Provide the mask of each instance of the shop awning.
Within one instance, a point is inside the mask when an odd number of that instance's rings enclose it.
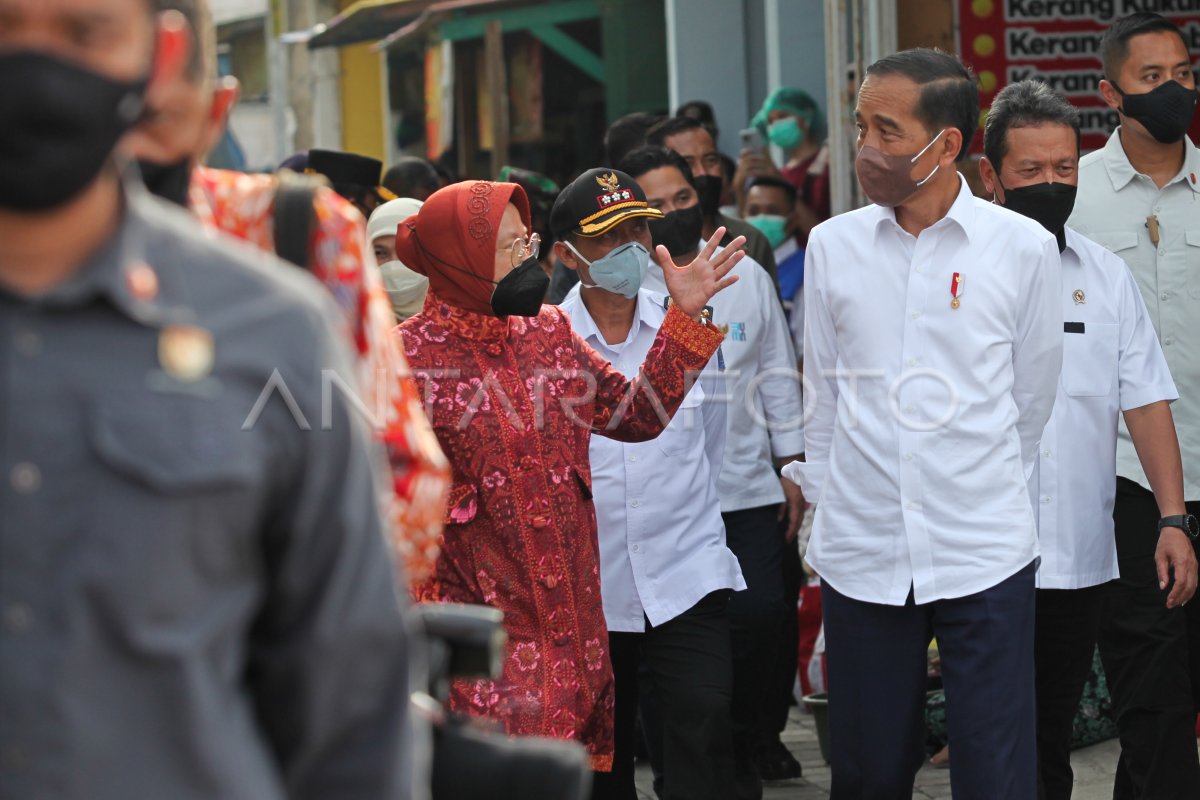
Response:
[[[308,48],[337,47],[378,40],[392,33],[417,17],[430,6],[434,4],[434,0],[359,0],[325,23],[316,25],[308,42]]]
[[[600,0],[559,0],[546,4],[516,3],[512,0],[440,0],[431,4],[420,14],[377,44],[376,49],[397,49],[425,43],[427,34],[435,30],[443,41],[458,41],[483,37],[488,22],[500,22],[505,33],[525,31],[539,39],[542,43],[598,82],[604,82],[604,66],[601,58],[557,27],[566,23],[600,19]],[[464,12],[478,12],[485,9],[489,12],[470,14]]]

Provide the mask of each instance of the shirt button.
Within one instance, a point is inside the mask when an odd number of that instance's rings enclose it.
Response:
[[[911,358],[906,361],[906,366],[912,367],[917,365],[917,360],[912,358]]]
[[[12,470],[10,476],[11,485],[19,494],[30,494],[37,491],[41,485],[41,474],[39,468],[31,463],[23,462],[16,465]]]
[[[1169,299],[1170,295],[1169,292],[1164,291],[1160,294],[1161,299],[1165,301]]]
[[[920,312],[913,311],[910,315],[912,319],[916,320],[917,319],[921,316]]]
[[[1160,250],[1159,248],[1158,254],[1161,256],[1165,256],[1166,252],[1165,248],[1161,248]]]
[[[1048,504],[1052,502],[1052,498],[1049,496],[1044,496],[1042,499],[1043,504]]]
[[[635,462],[638,460],[636,455],[631,455],[629,459],[630,462]]]
[[[636,553],[636,552],[640,552],[640,546],[636,544],[632,545],[631,550]]]
[[[1050,458],[1051,456],[1051,451],[1049,450],[1045,450],[1043,454],[1045,458]]]
[[[32,627],[33,621],[33,614],[31,609],[26,605],[19,603],[12,603],[5,608],[3,616],[4,625],[7,630],[18,633],[26,631]]]
[[[910,415],[914,413],[916,409],[912,404],[905,406],[904,410],[906,414]]]
[[[35,332],[28,330],[19,330],[14,336],[13,340],[16,351],[21,355],[27,357],[36,357],[41,351],[41,339]]]
[[[910,510],[914,510],[916,506],[917,505],[913,502],[907,502],[906,505],[906,509]]]
[[[634,500],[630,503],[631,507],[636,508],[640,507],[640,501],[638,500]]]
[[[912,461],[914,457],[915,456],[911,453],[906,453],[903,458],[907,461]]]
[[[1173,337],[1168,336],[1163,339],[1163,343],[1165,346],[1169,346],[1173,344]]]

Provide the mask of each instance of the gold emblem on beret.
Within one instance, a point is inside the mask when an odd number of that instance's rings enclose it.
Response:
[[[619,190],[620,186],[619,180],[615,174],[610,172],[608,175],[600,175],[596,177],[596,181],[604,191],[611,192]]]
[[[169,325],[161,331],[158,344],[158,355],[160,364],[165,372],[181,382],[196,382],[208,376],[212,370],[214,363],[214,341],[211,332],[201,327],[189,325]]]

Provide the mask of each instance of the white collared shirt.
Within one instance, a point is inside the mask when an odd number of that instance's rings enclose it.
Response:
[[[1037,580],[1040,589],[1075,589],[1098,585],[1118,577],[1113,518],[1115,495],[1116,429],[1119,412],[1178,397],[1165,359],[1132,274],[1121,259],[1067,227],[1066,249],[1062,254],[1063,366],[1052,416],[1043,433],[1038,462],[1029,486],[1037,511],[1042,558]]]
[[[1200,297],[1200,150],[1186,136],[1183,169],[1161,191],[1150,178],[1134,171],[1121,144],[1119,127],[1101,150],[1086,155],[1080,162],[1078,198],[1068,224],[1123,259],[1133,273],[1181,396],[1172,410],[1182,453],[1186,500],[1200,500],[1200,322],[1195,311]],[[1123,420],[1119,422],[1116,473],[1150,488]],[[1158,220],[1159,244],[1153,244],[1146,219],[1153,214]]]
[[[962,178],[959,194],[946,216],[914,238],[896,223],[893,210],[873,205],[835,217],[812,230],[807,251],[804,371],[812,413],[805,426],[807,463],[790,464],[784,474],[799,480],[817,510],[807,560],[838,592],[862,601],[903,606],[911,588],[916,603],[966,596],[994,586],[1032,562],[1039,555],[1034,516],[1027,488],[1040,436],[1052,410],[1063,352],[1059,254],[1055,238],[1034,221],[974,197]],[[953,309],[951,287],[956,272],[960,275],[959,308]]]
[[[655,440],[630,444],[599,436],[591,437],[590,460],[600,553],[602,602],[609,631],[643,632],[646,618],[656,627],[680,615],[713,590],[746,588],[737,559],[727,546],[715,481],[725,443],[725,404],[706,399],[704,389],[712,363],[688,393],[672,421]],[[580,297],[580,286],[574,286],[560,305],[577,333],[626,377],[636,377],[665,317],[664,296],[643,289],[639,292],[634,322],[625,343],[607,344]]]
[[[724,366],[719,387],[713,390],[727,403],[727,445],[718,483],[722,511],[729,512],[782,503],[784,498],[772,457],[786,458],[803,452],[803,411],[795,354],[784,314],[773,281],[760,264],[747,255],[731,270],[740,280],[712,297],[713,321],[727,331],[720,351]],[[661,268],[652,258],[643,287],[667,295]]]

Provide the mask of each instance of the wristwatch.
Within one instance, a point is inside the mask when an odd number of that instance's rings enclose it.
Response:
[[[1200,523],[1194,515],[1188,514],[1183,515],[1176,515],[1161,518],[1158,523],[1158,529],[1160,533],[1164,527],[1175,527],[1184,531],[1190,538],[1194,540],[1200,537]]]

